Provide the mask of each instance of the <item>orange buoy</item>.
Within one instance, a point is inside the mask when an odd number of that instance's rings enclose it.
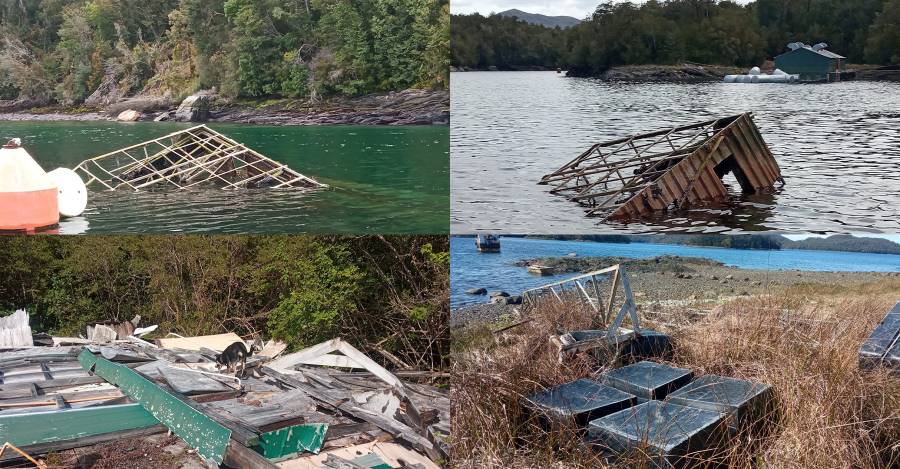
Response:
[[[32,232],[53,227],[59,223],[57,188],[55,183],[22,146],[19,139],[14,139],[0,148],[0,231],[19,231]]]

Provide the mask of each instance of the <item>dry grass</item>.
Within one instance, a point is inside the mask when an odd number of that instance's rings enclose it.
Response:
[[[790,287],[772,296],[740,299],[718,308],[714,314],[671,331],[676,349],[671,364],[694,369],[697,375],[718,374],[767,383],[774,389],[778,418],[766,435],[736,437],[716,458],[707,458],[701,466],[723,463],[733,467],[817,468],[822,467],[881,468],[900,467],[900,379],[885,370],[865,372],[858,370],[858,348],[885,313],[900,297],[900,279],[886,279],[851,288],[810,284]],[[535,319],[497,340],[483,330],[458,335],[454,344],[453,393],[453,459],[455,467],[603,467],[607,463],[583,444],[574,426],[547,431],[521,409],[524,395],[604,371],[600,365],[585,357],[560,364],[547,336],[556,331],[591,327],[589,314],[551,306],[531,313]],[[635,467],[648,462],[637,454],[621,465]]]

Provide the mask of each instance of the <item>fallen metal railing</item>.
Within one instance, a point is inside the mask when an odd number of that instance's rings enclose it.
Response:
[[[536,306],[545,301],[554,301],[560,304],[566,304],[568,300],[588,305],[593,311],[599,315],[602,323],[609,324],[607,335],[611,340],[619,335],[621,326],[627,316],[630,320],[634,333],[640,333],[640,322],[629,279],[624,266],[620,264],[527,290],[523,292],[523,301],[530,306]],[[599,283],[612,275],[612,282],[608,296],[604,297]],[[624,299],[615,317],[610,321],[615,305],[615,301],[620,289]]]

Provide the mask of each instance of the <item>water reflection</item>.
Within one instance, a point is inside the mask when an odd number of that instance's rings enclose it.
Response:
[[[572,79],[545,72],[474,73],[454,73],[452,77],[452,126],[451,231],[458,233],[487,230],[523,233],[622,231],[627,232],[670,231],[730,232],[779,230],[797,232],[896,232],[900,227],[900,186],[892,181],[900,172],[900,83],[847,82],[824,85],[752,85],[715,83],[685,84],[609,83],[587,79]],[[598,225],[598,220],[585,217],[579,206],[547,193],[547,186],[537,186],[541,176],[552,171],[594,143],[678,124],[685,124],[748,111],[754,111],[759,128],[780,165],[787,184],[781,191],[765,196],[737,194],[718,204],[653,217],[636,223],[613,223]]]

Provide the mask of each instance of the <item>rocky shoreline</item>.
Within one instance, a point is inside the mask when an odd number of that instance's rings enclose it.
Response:
[[[596,78],[603,81],[622,82],[671,82],[682,83],[712,81],[721,81],[725,75],[745,73],[746,69],[736,67],[685,63],[678,65],[631,65],[614,67],[598,75],[577,70],[571,70],[567,72],[567,76]]]
[[[732,268],[713,260],[672,256],[664,256],[650,259],[629,259],[614,257],[562,257],[533,259],[517,262],[518,267],[526,268],[533,263],[557,268],[559,273],[570,272],[573,276],[580,272],[595,270],[624,262],[627,270],[636,301],[641,308],[673,302],[718,301],[735,297],[773,293],[780,289],[800,284],[818,284],[853,285],[893,277],[899,277],[900,273],[860,272],[825,272],[789,270],[785,271]],[[516,306],[484,303],[454,309],[451,313],[451,325],[458,327],[480,323],[492,323],[514,313]]]
[[[449,125],[450,115],[449,91],[411,90],[370,95],[354,98],[338,98],[317,103],[297,100],[278,100],[260,103],[229,101],[207,93],[199,93],[191,96],[177,106],[163,98],[134,98],[121,101],[99,108],[65,109],[61,108],[39,108],[23,103],[0,102],[0,121],[165,121],[222,122],[267,125]]]

